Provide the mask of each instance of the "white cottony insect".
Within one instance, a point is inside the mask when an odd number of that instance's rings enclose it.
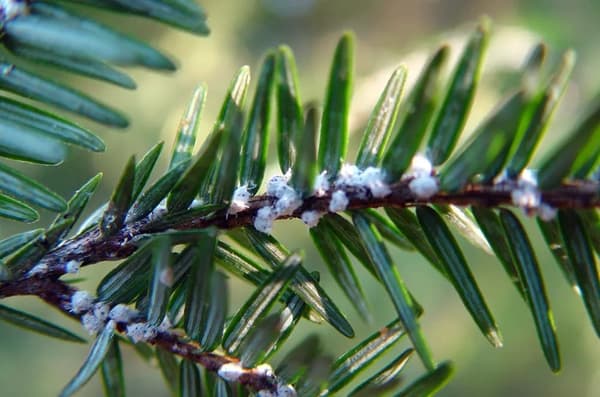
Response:
[[[527,168],[523,170],[519,176],[518,183],[521,186],[528,186],[537,187],[538,185],[537,176],[537,172],[536,171],[532,169]]]
[[[260,208],[257,212],[254,221],[254,228],[264,233],[270,233],[272,228],[273,221],[278,217],[283,216],[287,216],[293,214],[295,210],[302,206],[303,202],[300,194],[293,189],[288,183],[291,176],[291,171],[287,171],[286,175],[278,175],[271,177],[267,183],[267,195],[276,197],[277,199],[273,205]]]
[[[271,196],[280,197],[284,195],[289,189],[294,190],[288,185],[291,175],[291,171],[290,169],[286,175],[276,175],[270,178],[267,183],[267,194]]]
[[[97,333],[104,326],[104,322],[94,315],[94,314],[90,312],[85,314],[81,318],[81,322],[85,330],[91,335]]]
[[[384,179],[384,172],[379,168],[373,167],[369,167],[363,171],[362,176],[362,181],[364,185],[368,188],[374,198],[382,198],[390,194],[391,190],[389,186]]]
[[[105,322],[109,316],[110,309],[109,305],[103,302],[99,302],[94,305],[93,309],[93,313],[95,317],[102,322]]]
[[[258,365],[255,369],[255,372],[260,375],[263,376],[270,378],[274,378],[274,373],[273,369],[270,365],[265,363],[266,364],[262,364]]]
[[[343,190],[336,190],[332,195],[331,200],[329,204],[329,208],[328,208],[330,212],[340,212],[346,210],[349,203],[349,200],[346,194]]]
[[[527,212],[535,211],[541,203],[541,194],[537,186],[537,179],[534,171],[525,168],[519,176],[517,183],[517,187],[512,190],[511,197],[513,204]]]
[[[244,373],[244,370],[240,364],[230,362],[232,363],[227,363],[222,365],[217,372],[218,376],[225,380],[230,382],[234,382],[238,380],[240,376]]]
[[[407,172],[407,176],[419,177],[424,176],[430,176],[433,171],[433,166],[430,160],[424,155],[419,153],[412,158],[410,167]]]
[[[148,341],[154,338],[157,334],[157,329],[147,323],[141,322],[137,323],[134,323],[127,326],[126,332],[133,342],[136,343],[143,341]]]
[[[302,221],[310,228],[314,227],[318,224],[320,219],[324,214],[318,211],[312,210],[308,211],[304,211],[301,216]]]
[[[344,164],[341,169],[336,180],[335,184],[338,189],[351,188],[357,192],[360,197],[366,197],[366,192],[370,192],[373,197],[380,198],[384,197],[390,194],[391,190],[388,184],[385,182],[384,173],[382,169],[375,167],[369,167],[364,170],[359,169],[356,165],[348,164]]]
[[[543,203],[541,193],[538,187],[537,175],[535,171],[530,169],[524,169],[519,176],[517,183],[517,187],[511,191],[511,198],[514,205],[522,209],[525,214],[530,215],[537,214],[541,220],[548,221],[554,219],[557,211],[547,204]]]
[[[251,197],[250,193],[246,184],[235,189],[228,212],[230,214],[236,214],[247,209],[248,207],[248,203]]]
[[[123,304],[118,304],[112,308],[109,313],[109,318],[117,322],[129,322],[133,317],[137,315],[137,311],[132,309]]]
[[[428,199],[433,196],[437,193],[439,189],[438,182],[436,178],[431,176],[419,176],[412,179],[409,183],[409,187],[410,191],[414,194],[416,198],[424,200]]]
[[[303,204],[299,194],[290,187],[278,198],[275,204],[275,211],[278,216],[283,216],[290,215]]]
[[[163,199],[147,217],[149,221],[153,221],[163,216],[167,211],[166,199]]]
[[[539,191],[536,187],[532,186],[524,186],[514,189],[511,193],[511,198],[514,205],[521,208],[525,210],[532,210],[538,208],[541,202],[541,195]]]
[[[411,159],[411,164],[409,170],[405,174],[403,178],[412,178],[408,185],[411,192],[417,199],[426,200],[438,193],[439,189],[439,184],[438,179],[433,175],[433,166],[430,160],[423,154],[417,154]]]
[[[267,234],[271,232],[274,219],[276,218],[276,214],[274,210],[271,206],[267,206],[260,208],[257,212],[254,222],[254,226],[256,230],[260,231]]]
[[[361,177],[360,179],[361,172],[359,168],[355,165],[351,164],[343,164],[340,170],[336,180],[336,185],[356,185],[361,183]]]
[[[94,299],[87,291],[76,291],[71,298],[71,311],[76,314],[78,314],[87,311],[92,308],[93,303]]]

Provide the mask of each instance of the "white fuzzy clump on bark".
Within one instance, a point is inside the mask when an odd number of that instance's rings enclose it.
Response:
[[[131,339],[135,343],[148,341],[154,338],[157,334],[157,329],[147,323],[143,322],[137,322],[139,323],[134,323],[127,326],[126,333]]]
[[[130,308],[124,304],[118,304],[112,308],[109,313],[109,318],[117,322],[126,323],[130,321],[131,319],[137,315],[137,311]]]
[[[231,362],[222,365],[217,372],[218,376],[225,380],[230,382],[234,382],[238,380],[241,375],[244,374],[244,369],[240,364]]]
[[[261,232],[269,234],[271,232],[274,219],[276,218],[276,214],[274,210],[271,206],[266,206],[261,208],[257,211],[256,216],[254,220],[254,225],[255,229]]]
[[[246,184],[235,189],[228,212],[230,214],[236,214],[247,209],[248,207],[248,203],[251,197],[250,193]]]
[[[99,319],[94,313],[88,312],[81,317],[81,322],[85,330],[91,335],[96,333],[102,329],[104,322]]]
[[[87,291],[76,291],[71,298],[71,311],[76,314],[78,314],[90,310],[92,307],[94,299]]]
[[[412,178],[409,183],[408,186],[411,192],[417,199],[426,200],[435,195],[439,190],[439,184],[437,178],[433,174],[433,166],[429,159],[422,154],[417,154],[412,158],[410,167],[404,176],[404,178]]]
[[[328,208],[330,212],[340,212],[346,210],[349,203],[349,200],[346,194],[343,190],[336,190],[332,195],[331,200],[329,204],[329,208]]]
[[[302,221],[310,228],[314,227],[318,225],[320,219],[324,214],[318,211],[314,210],[310,210],[308,211],[304,211],[301,216]]]

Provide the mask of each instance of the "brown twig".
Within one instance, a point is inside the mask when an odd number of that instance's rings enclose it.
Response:
[[[12,281],[0,285],[0,298],[21,295],[33,295],[39,297],[68,316],[81,321],[82,317],[92,310],[79,313],[74,313],[71,306],[72,297],[78,290],[62,281],[55,278],[37,276],[29,278]],[[199,345],[190,339],[180,330],[158,330],[149,338],[145,342],[159,347],[181,357],[192,361],[200,365],[209,371],[217,372],[226,364],[239,364],[239,359],[222,354],[203,351]],[[241,384],[255,391],[264,390],[276,390],[278,381],[276,377],[271,374],[267,374],[254,368],[241,368],[241,373],[237,381]],[[137,316],[126,322],[117,322],[116,329],[122,334],[126,335],[128,325],[145,320],[141,316]]]
[[[228,215],[226,207],[204,216],[192,217],[182,215],[174,217],[172,222],[164,222],[159,218],[153,221],[146,218],[126,225],[114,235],[106,237],[96,228],[74,237],[48,253],[38,263],[47,266],[47,274],[53,278],[66,273],[65,265],[70,261],[76,261],[85,266],[104,261],[120,260],[129,256],[140,246],[140,240],[146,236],[170,230],[185,230],[202,229],[213,226],[223,230],[251,226],[257,211],[264,206],[273,204],[275,198],[264,195],[254,197],[250,202],[247,209],[234,215]],[[391,194],[383,198],[374,198],[349,189],[346,193],[349,199],[348,210],[383,207],[404,207],[431,204],[449,204],[461,206],[475,206],[496,207],[504,205],[512,205],[511,193],[514,186],[507,184],[485,185],[470,185],[457,193],[439,193],[426,200],[417,200],[408,187],[410,180],[405,180],[391,186]],[[600,207],[599,187],[597,182],[588,181],[571,184],[564,184],[552,190],[541,192],[541,197],[543,202],[557,209]],[[277,220],[299,218],[304,211],[313,210],[326,213],[331,199],[331,193],[318,197],[312,196],[305,199],[302,205],[290,215],[280,216]]]

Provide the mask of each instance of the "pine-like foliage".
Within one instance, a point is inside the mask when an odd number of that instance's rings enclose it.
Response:
[[[127,118],[118,111],[66,85],[39,75],[19,65],[22,60],[54,67],[129,89],[137,87],[132,78],[113,66],[138,66],[158,70],[175,70],[175,64],[160,52],[143,42],[120,33],[112,28],[85,17],[56,1],[4,0],[0,2],[0,39],[4,49],[0,56],[0,89],[4,93],[0,98],[0,156],[39,164],[54,165],[61,163],[67,154],[67,144],[98,152],[105,151],[104,142],[90,131],[68,120],[5,95],[10,93],[75,113],[108,126],[123,128],[129,124]],[[66,210],[67,204],[64,199],[42,185],[6,165],[0,164],[0,216],[26,222],[38,220],[38,213],[32,206],[58,212]],[[164,1],[160,0],[138,1],[108,0],[75,0],[70,3],[80,3],[117,12],[134,14],[164,22],[197,34],[207,34],[206,18],[202,9],[192,0]]]
[[[524,62],[521,81],[473,132],[467,143],[457,146],[475,93],[489,35],[488,21],[482,21],[471,35],[447,82],[440,77],[450,49],[444,46],[435,51],[411,93],[403,94],[406,71],[402,65],[392,74],[366,126],[356,159],[347,158],[348,122],[353,76],[354,41],[350,33],[342,36],[335,51],[322,112],[316,104],[302,105],[292,50],[281,46],[266,54],[258,75],[256,91],[249,95],[250,69],[244,66],[233,79],[216,121],[194,153],[206,89],[199,85],[181,121],[167,170],[154,170],[163,145],[159,142],[138,160],[131,156],[108,203],[83,222],[78,219],[101,179],[95,175],[67,201],[4,165],[1,183],[4,216],[32,222],[36,215],[26,202],[59,212],[52,225],[0,240],[1,269],[0,298],[32,294],[80,321],[95,340],[80,370],[63,389],[61,396],[72,395],[100,370],[108,396],[122,396],[126,392],[119,349],[133,347],[157,359],[173,393],[184,396],[214,395],[223,396],[333,396],[355,381],[351,395],[419,396],[432,394],[447,382],[453,371],[452,363],[436,361],[421,330],[419,318],[425,312],[405,283],[387,245],[420,252],[453,286],[477,326],[494,347],[502,346],[501,334],[455,237],[457,232],[482,249],[495,253],[532,315],[542,351],[552,372],[561,368],[555,328],[543,278],[528,236],[515,211],[534,217],[565,278],[582,299],[596,333],[600,333],[600,287],[596,257],[600,252],[599,188],[600,142],[600,107],[596,99],[573,125],[572,133],[543,159],[534,173],[528,165],[566,86],[575,57],[568,51],[550,71],[544,64],[545,47],[539,44]],[[4,44],[14,54],[44,61],[121,84],[129,80],[103,62],[170,68],[172,64],[152,49],[69,13],[53,3],[4,1]],[[353,327],[319,283],[319,274],[306,267],[301,253],[290,251],[271,234],[272,223],[287,218],[301,218],[336,281],[363,319],[371,317],[354,266],[363,266],[382,284],[382,292],[396,307],[390,322],[335,360],[321,354],[318,336],[309,336],[282,358],[277,354],[300,321],[324,322],[345,337],[354,337]],[[35,108],[3,97],[2,156],[41,163],[60,163],[65,141],[97,151],[103,148],[98,138],[71,123]],[[124,125],[116,113],[69,89],[48,82],[7,64],[2,88],[71,109],[107,124]],[[81,2],[149,16],[201,34],[205,29],[201,11],[186,0],[123,2],[115,0]],[[78,335],[25,313],[0,305],[0,318],[53,337],[80,342]],[[104,277],[93,294],[83,291],[60,277],[103,261],[124,260]],[[256,287],[244,304],[228,316],[228,277],[236,277]],[[416,354],[426,370],[420,378],[401,383],[402,368]],[[281,172],[264,182],[269,142],[274,140]],[[405,337],[409,345],[389,362],[379,363],[379,357]],[[362,371],[376,362],[381,369],[367,379]],[[145,186],[152,172],[161,173],[155,184]],[[276,134],[270,138],[269,120],[276,119]],[[96,44],[95,51],[77,46]],[[48,36],[34,35],[42,28]],[[279,362],[275,371],[268,363]]]

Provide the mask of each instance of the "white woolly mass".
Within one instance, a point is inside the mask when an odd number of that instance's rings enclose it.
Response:
[[[267,183],[267,195],[276,197],[277,199],[273,206],[266,206],[258,210],[254,222],[254,227],[258,230],[264,233],[271,233],[273,221],[278,217],[290,215],[301,206],[303,202],[299,193],[295,191],[292,187],[287,184],[291,175],[291,171],[287,171],[286,175],[278,175],[271,177]]]
[[[408,186],[410,190],[414,195],[418,199],[426,200],[433,196],[438,192],[439,188],[437,179],[435,177],[427,175],[423,175],[421,176],[417,176],[409,182]]]
[[[71,298],[71,311],[76,314],[78,314],[90,310],[92,307],[94,299],[87,291],[76,291]]]
[[[541,203],[541,194],[538,189],[534,186],[528,185],[524,185],[523,187],[519,187],[511,191],[511,198],[514,205],[525,210],[532,210],[538,208]]]
[[[524,169],[519,176],[517,183],[517,187],[511,191],[511,198],[514,205],[522,209],[524,213],[530,216],[536,214],[542,221],[549,221],[555,218],[558,210],[547,204],[542,202],[541,192],[538,188],[537,174],[534,170],[528,169]]]
[[[32,277],[39,274],[43,274],[47,272],[48,271],[48,267],[47,264],[38,264],[29,270],[27,274],[28,277]]]
[[[259,375],[271,378],[274,378],[275,375],[273,369],[270,365],[265,363],[266,364],[261,364],[256,367],[254,371]]]
[[[312,210],[308,211],[304,211],[301,216],[302,221],[310,228],[314,227],[318,225],[320,219],[324,214],[318,211]]]
[[[519,176],[518,183],[521,186],[528,186],[537,187],[538,185],[537,176],[537,172],[534,170],[527,168],[523,170]]]
[[[411,164],[407,173],[408,176],[418,177],[427,176],[431,176],[433,170],[433,166],[430,160],[424,155],[419,153],[414,156],[411,161]]]
[[[109,316],[110,308],[111,307],[107,304],[102,302],[97,302],[93,307],[93,313],[96,318],[100,321],[103,322],[107,320]]]
[[[329,208],[328,208],[330,212],[340,212],[346,210],[349,203],[349,199],[347,197],[346,193],[342,190],[336,190],[332,195],[331,200],[329,204]]]
[[[277,393],[267,389],[263,389],[263,390],[258,391],[256,395],[258,397],[278,397]]]
[[[146,327],[144,331],[144,339],[147,341],[156,337],[157,333],[157,328],[152,326],[148,324],[146,324]]]
[[[278,198],[289,197],[293,196],[297,194],[293,188],[292,186],[285,184],[277,188],[276,194],[273,195]]]
[[[81,322],[85,330],[91,335],[95,334],[103,328],[104,322],[94,315],[94,314],[90,312],[85,314],[81,318]]]
[[[107,303],[101,302],[92,305],[92,298],[86,291],[78,291],[73,295],[71,304],[73,312],[78,313],[85,311],[89,311],[81,317],[81,322],[85,330],[91,335],[99,332],[106,323],[109,318],[110,312],[111,312],[110,307]],[[115,326],[115,321],[109,321],[110,325]],[[76,307],[79,311],[75,311]],[[82,310],[85,306],[86,309]],[[79,295],[76,298],[75,295]]]
[[[369,167],[363,171],[361,176],[362,182],[370,191],[373,197],[378,198],[382,198],[390,194],[391,190],[389,186],[385,183],[384,176],[384,172],[379,168],[373,167]]]
[[[273,222],[276,217],[276,214],[273,208],[269,206],[260,208],[257,212],[254,222],[255,229],[264,233],[270,233],[272,229]]]
[[[231,362],[222,365],[217,372],[219,377],[227,381],[234,382],[238,380],[240,376],[245,372],[243,368],[240,364]]]
[[[127,326],[126,333],[134,343],[136,343],[144,341],[148,341],[156,336],[157,332],[156,328],[148,324],[149,323],[140,322],[138,323],[134,323]]]
[[[137,315],[137,311],[131,309],[123,304],[118,304],[112,308],[109,313],[109,318],[117,322],[129,322],[131,318]]]
[[[258,230],[264,233],[271,233],[273,222],[277,217],[291,215],[297,209],[302,206],[303,202],[300,194],[287,184],[291,175],[290,171],[283,176],[279,175],[270,178],[267,184],[267,195],[273,196],[277,198],[273,206],[266,206],[258,210],[254,222],[254,227]]]
[[[149,221],[153,221],[161,217],[167,212],[166,199],[163,199],[154,209],[154,210],[149,213],[147,217]],[[127,223],[128,219],[126,219]],[[131,210],[130,213],[132,212]]]
[[[356,165],[348,164],[344,164],[339,173],[335,183],[338,188],[350,187],[356,190],[359,196],[364,198],[367,191],[369,191],[373,197],[380,198],[384,197],[390,194],[391,190],[388,184],[385,182],[384,173],[382,169],[374,167],[369,167],[364,170],[360,170]]]
[[[287,186],[288,189],[285,189],[282,194],[278,199],[275,204],[275,208],[276,216],[281,216],[290,215],[303,204],[299,194],[294,190],[291,187]]]
[[[291,175],[290,171],[284,175],[277,175],[270,178],[267,183],[267,194],[271,196],[280,197],[284,194],[286,190],[291,189],[287,184],[289,180]]]
[[[236,214],[247,209],[248,207],[248,203],[250,199],[251,195],[246,184],[235,189],[228,212],[230,214]]]
[[[424,155],[419,153],[412,158],[410,167],[403,178],[412,178],[408,186],[411,192],[417,199],[426,200],[435,195],[439,190],[438,179],[432,175],[433,171],[433,166],[430,160]]]
[[[325,195],[330,188],[330,184],[328,179],[327,176],[327,171],[324,171],[318,175],[315,179],[313,188],[313,192],[316,197],[321,197]]]
[[[343,164],[338,174],[336,181],[336,185],[356,185],[361,183],[360,175],[361,171],[356,165],[350,164]]]
[[[65,266],[65,272],[71,274],[73,274],[78,273],[82,263],[78,261],[72,260],[68,262],[67,262]]]

